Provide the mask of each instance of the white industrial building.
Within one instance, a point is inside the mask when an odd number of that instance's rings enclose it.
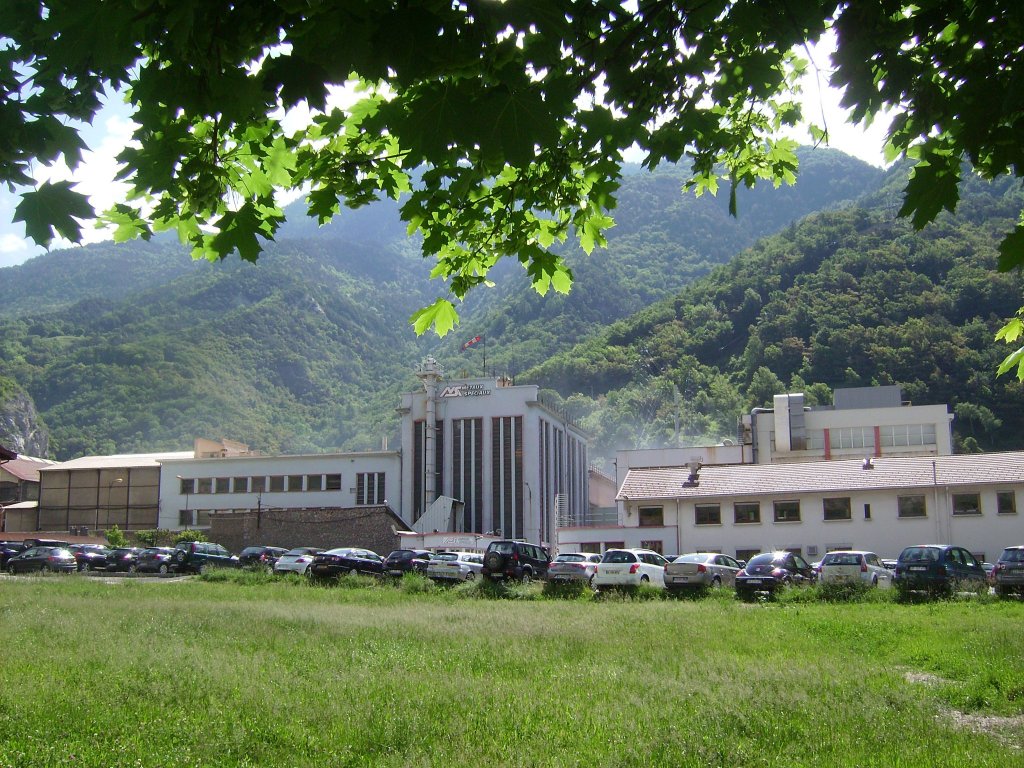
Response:
[[[385,451],[267,456],[251,453],[245,449],[238,451],[226,450],[220,453],[203,451],[198,440],[196,451],[184,457],[165,458],[161,463],[159,528],[170,530],[209,527],[211,515],[239,512],[326,508],[389,507],[397,511],[394,504],[400,497],[401,457],[397,451]]]
[[[400,411],[403,464],[401,513],[412,529],[406,543],[429,548],[458,544],[470,546],[484,537],[519,538],[548,547],[554,543],[556,529],[583,520],[588,508],[588,467],[586,438],[568,416],[542,398],[536,385],[516,385],[506,378],[464,378],[447,380],[437,362],[429,357],[416,369],[423,388],[404,395]]]
[[[835,548],[864,548],[888,557],[915,543],[948,542],[963,545],[982,558],[996,556],[1007,543],[1024,543],[1024,526],[1016,510],[1024,499],[1024,452],[952,456],[951,417],[946,406],[914,406],[902,401],[898,386],[837,390],[833,406],[806,408],[800,394],[777,395],[774,409],[757,409],[741,421],[740,442],[726,445],[618,452],[616,464],[618,524],[564,528],[558,534],[559,551],[599,551],[618,546],[646,547],[672,555],[695,551],[718,551],[744,559],[761,550],[790,549],[814,559]]]

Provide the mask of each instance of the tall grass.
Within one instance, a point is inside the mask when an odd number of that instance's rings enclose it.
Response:
[[[387,584],[351,576],[336,586],[309,586],[303,579],[215,576],[198,579],[122,580],[114,584],[83,578],[6,579],[0,583],[0,766],[514,766],[787,766],[1006,766],[1020,763],[1021,736],[963,728],[952,716],[953,710],[1010,717],[1024,713],[1024,604],[970,600],[901,606],[890,601],[740,603],[727,592],[701,600],[646,599],[647,595],[547,599],[540,584],[495,588],[478,583],[442,588],[413,580]]]

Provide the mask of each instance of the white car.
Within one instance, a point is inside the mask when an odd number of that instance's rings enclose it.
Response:
[[[468,552],[442,552],[432,555],[426,570],[426,577],[440,581],[472,581],[478,577],[483,566],[483,554]]]
[[[649,584],[664,589],[664,572],[668,561],[661,555],[651,550],[641,549],[609,549],[604,554],[597,568],[592,584],[595,589],[618,586],[637,586],[643,584]]]
[[[321,549],[310,547],[300,547],[289,550],[278,558],[274,565],[274,574],[289,573],[306,574],[307,569],[312,562],[314,555],[322,551]]]
[[[887,588],[892,586],[893,572],[884,566],[880,558],[873,552],[854,550],[843,550],[828,552],[821,561],[818,571],[818,581],[823,584],[836,583],[852,583],[860,581],[869,585]]]

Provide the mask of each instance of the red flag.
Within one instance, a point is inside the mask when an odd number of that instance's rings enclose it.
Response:
[[[460,352],[465,351],[472,346],[484,340],[482,335],[478,335],[462,344],[460,348]]]

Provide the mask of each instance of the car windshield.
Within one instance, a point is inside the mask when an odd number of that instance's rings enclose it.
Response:
[[[454,561],[460,558],[456,553],[439,553],[441,554],[434,555],[432,559],[440,561]]]
[[[1004,562],[1024,563],[1024,548],[1018,549],[1011,549],[1007,548],[1001,555],[1000,560]]]
[[[605,553],[602,562],[605,563],[631,563],[636,562],[637,558],[632,552],[617,550],[613,550]]]
[[[554,562],[584,562],[588,559],[585,555],[577,553],[573,553],[569,554],[558,555]]]
[[[312,551],[308,548],[298,548],[287,551],[284,556],[300,556],[308,554]]]
[[[253,555],[261,554],[265,548],[261,547],[248,547],[243,550],[241,554],[242,556]]]
[[[861,561],[861,555],[853,553],[828,553],[822,561],[822,565],[860,565]]]
[[[749,560],[747,564],[748,568],[752,567],[768,565],[772,564],[775,560],[775,555],[772,553],[766,553],[757,555]]]
[[[398,550],[390,552],[388,559],[397,560],[408,560],[413,558],[415,554],[412,550]]]

